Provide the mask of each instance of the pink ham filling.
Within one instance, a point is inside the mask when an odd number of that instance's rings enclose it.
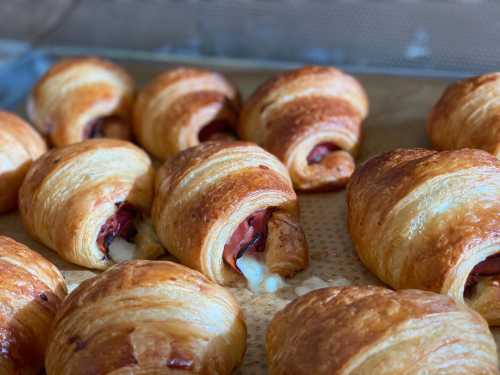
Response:
[[[99,248],[104,254],[108,253],[111,244],[116,237],[120,237],[131,243],[136,234],[135,220],[138,214],[138,209],[128,202],[116,203],[118,209],[115,214],[108,218],[106,222],[102,226],[98,235],[97,242]]]
[[[240,272],[236,264],[237,259],[243,256],[245,253],[254,251],[257,252],[262,252],[265,250],[266,238],[267,240],[268,222],[272,212],[269,208],[254,212],[254,213],[246,218],[237,228],[225,246],[223,256],[224,260],[231,268],[237,272]]]
[[[481,277],[486,277],[491,276],[500,275],[500,252],[487,258],[483,261],[476,265],[470,274],[467,280],[464,294],[466,297],[470,296],[474,293],[474,289],[475,285],[479,282]]]
[[[227,137],[231,137],[235,138],[235,133],[228,121],[224,120],[215,120],[202,128],[199,133],[198,136],[200,142],[212,141],[220,139]]]
[[[311,151],[307,157],[307,161],[309,165],[313,164],[317,164],[321,162],[328,154],[332,152],[340,149],[339,147],[332,143],[323,143],[316,145]]]

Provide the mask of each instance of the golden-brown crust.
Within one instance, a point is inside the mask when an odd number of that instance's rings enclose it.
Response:
[[[307,266],[308,254],[303,232],[298,223],[298,213],[297,198],[294,192],[286,169],[275,157],[253,144],[241,142],[208,142],[182,152],[175,157],[168,160],[158,172],[155,198],[152,211],[153,222],[163,244],[183,263],[202,272],[210,278],[222,284],[230,284],[241,279],[239,274],[231,270],[223,261],[224,246],[240,223],[256,211],[272,207],[274,211],[273,216],[286,213],[286,220],[274,223],[266,243],[266,252],[270,243],[274,246],[284,246],[279,238],[272,242],[274,228],[281,230],[291,225],[295,230],[287,230],[290,242],[298,244],[292,249],[286,249],[288,263],[278,256],[269,257],[267,265],[284,276],[290,276]]]
[[[91,136],[92,131],[91,127],[100,119],[113,118],[115,122],[115,126],[110,134],[103,128],[99,137],[108,136],[129,139],[131,134],[130,125],[130,119],[134,95],[134,84],[131,77],[120,67],[109,61],[94,57],[81,57],[61,60],[52,67],[35,85],[28,101],[28,114],[35,125],[44,133],[48,135],[55,146],[62,146],[79,142]]]
[[[447,88],[430,113],[427,124],[427,131],[434,147],[441,150],[467,148],[477,148],[482,149],[500,158],[500,73],[492,73],[470,78],[455,83]]]
[[[240,96],[236,87],[223,76],[218,73],[202,69],[188,68],[178,68],[163,73],[157,77],[140,92],[134,110],[134,132],[140,144],[159,159],[163,160],[187,148],[200,144],[199,133],[204,126],[215,121],[223,121],[228,127],[235,127],[240,109]]]
[[[19,207],[22,220],[29,233],[50,248],[58,252],[60,256],[69,261],[87,267],[103,269],[113,264],[113,260],[99,249],[96,240],[103,225],[116,212],[118,203],[127,202],[139,209],[144,216],[142,223],[146,223],[153,197],[154,183],[154,171],[149,158],[145,152],[129,142],[109,139],[97,139],[86,141],[50,151],[33,164],[26,176],[19,193]],[[142,258],[158,257],[163,251],[158,241],[140,243],[136,241],[137,257]]]
[[[47,150],[46,144],[39,134],[28,124],[16,115],[4,111],[0,111],[0,213],[7,212],[16,208],[18,191],[26,173],[33,160],[35,160]]]
[[[338,375],[357,374],[361,375],[376,374],[414,374],[418,373],[447,374],[498,374],[496,348],[494,340],[485,321],[475,312],[445,296],[418,290],[404,290],[396,292],[380,287],[363,286],[365,287],[327,288],[314,291],[296,299],[275,315],[268,329],[267,344],[269,371],[270,375],[332,374]]]
[[[240,308],[229,292],[210,281],[198,272],[172,262],[160,261],[132,261],[119,264],[98,276],[82,283],[66,300],[56,318],[46,358],[47,375],[108,374],[112,373],[143,374],[230,374],[241,362],[246,348],[246,328]]]
[[[58,308],[66,294],[66,288],[63,277],[54,265],[34,251],[19,243],[5,236],[0,236],[0,374],[5,375],[38,375],[43,367],[45,350],[50,326]]]
[[[239,121],[239,134],[243,139],[255,142],[276,155],[288,168],[295,187],[302,190],[332,190],[345,185],[354,168],[354,157],[358,149],[361,132],[361,125],[368,112],[368,100],[360,84],[352,77],[335,68],[312,66],[307,66],[280,75],[264,83],[255,92],[245,103]],[[315,146],[325,143],[334,144],[339,150],[331,152],[319,163],[309,164],[307,158]]]
[[[419,288],[447,294],[462,302],[467,278],[475,266],[487,257],[498,252],[500,244],[500,220],[498,214],[500,207],[500,162],[494,157],[483,151],[466,149],[440,152],[421,149],[392,151],[373,158],[357,169],[348,185],[347,198],[349,231],[359,255],[364,264],[386,283],[396,288]]]

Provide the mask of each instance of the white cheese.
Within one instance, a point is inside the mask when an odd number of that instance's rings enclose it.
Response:
[[[127,241],[117,236],[111,243],[109,247],[109,257],[116,263],[131,260],[136,258],[136,248],[135,244],[127,242]]]
[[[301,296],[306,294],[314,290],[329,287],[341,287],[351,285],[351,282],[347,279],[343,277],[338,277],[334,279],[327,282],[316,276],[312,276],[302,282],[302,284],[295,288],[295,295]]]
[[[271,273],[263,262],[254,255],[245,254],[237,260],[236,264],[239,270],[240,270],[247,280],[249,289],[256,293],[273,293],[285,286],[285,283],[279,275]]]

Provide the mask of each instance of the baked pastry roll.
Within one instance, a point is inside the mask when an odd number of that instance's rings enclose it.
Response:
[[[65,301],[56,317],[46,357],[46,375],[123,374],[208,374],[219,375],[230,374],[242,361],[246,346],[246,326],[238,304],[228,291],[210,281],[199,273],[181,265],[166,261],[132,261],[122,263],[91,279],[84,281]]]
[[[261,85],[243,106],[239,124],[239,133],[242,139],[257,143],[275,155],[287,166],[295,187],[301,190],[329,190],[345,186],[355,167],[354,156],[357,151],[360,141],[362,121],[368,114],[368,99],[361,85],[351,76],[331,67],[309,66],[282,74]]]
[[[342,375],[355,374],[359,375],[436,374],[444,375],[469,374],[498,374],[496,346],[487,324],[479,314],[443,295],[417,290],[394,291],[379,287],[362,286],[356,287],[318,289],[296,299],[275,315],[268,329],[266,342],[269,370],[269,375]]]
[[[500,73],[492,73],[466,79],[449,86],[431,111],[427,124],[427,132],[434,147],[440,150],[467,148],[475,148],[482,149],[500,158]]]
[[[0,214],[14,209],[17,205],[17,197],[19,188],[29,167],[33,161],[46,151],[46,145],[44,141],[36,131],[32,129],[30,125],[17,116],[11,113],[0,111]]]
[[[215,72],[192,68],[178,68],[166,72],[157,77],[140,92],[134,110],[134,132],[139,143],[148,151],[160,160],[165,160],[168,156],[172,156],[185,149],[209,140],[232,140],[236,139],[235,130],[240,108],[240,96],[237,88],[222,75]]]
[[[47,135],[55,146],[62,146],[79,142],[86,139],[106,137],[110,138],[129,139],[131,135],[131,115],[134,91],[134,84],[131,78],[123,69],[111,62],[103,59],[92,57],[82,57],[62,60],[54,65],[35,85],[29,98],[27,111],[31,120],[39,129],[43,133]]]
[[[367,162],[354,173],[347,190],[348,227],[359,256],[365,265],[386,283],[395,288],[415,288],[429,290],[449,295],[458,301],[466,303],[478,311],[493,325],[500,325],[500,264],[498,255],[500,250],[500,161],[484,151],[467,149],[439,152],[421,149],[408,149],[389,152],[373,158]]]
[[[85,141],[48,152],[34,163],[27,174],[20,191],[19,204],[20,213],[25,227],[32,236],[70,262],[90,268],[105,269],[116,262],[138,258],[153,258],[162,254],[163,250],[155,234],[148,215],[152,201],[154,185],[154,172],[149,158],[145,152],[129,142],[109,139],[98,139]]]
[[[5,375],[39,375],[43,368],[44,358],[50,326],[60,305],[66,294],[66,287],[62,275],[54,265],[34,251],[8,237],[0,236],[0,374]]]
[[[298,202],[285,167],[273,156],[256,145],[242,142],[208,142],[184,151],[167,161],[158,172],[155,198],[152,211],[152,219],[160,240],[182,263],[200,271],[216,282],[227,285],[246,280],[252,290],[272,292],[281,286],[280,276],[289,277],[306,267],[308,262],[308,253],[306,241],[298,219]]]

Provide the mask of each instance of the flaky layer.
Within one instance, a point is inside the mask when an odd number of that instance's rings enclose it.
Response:
[[[281,75],[268,81],[258,88],[245,104],[240,117],[239,134],[243,139],[255,142],[276,155],[287,167],[296,188],[304,190],[326,190],[344,186],[354,170],[354,156],[358,148],[361,134],[361,124],[368,112],[368,100],[360,84],[352,77],[334,68],[318,67],[305,67]],[[317,163],[308,163],[308,158],[317,146],[323,144],[333,145],[335,149]]]
[[[44,358],[49,330],[57,310],[66,294],[66,288],[63,277],[56,267],[47,260],[25,246],[5,236],[0,236],[0,374],[5,375],[38,375],[43,368]]]
[[[157,77],[142,90],[138,97],[134,111],[134,131],[138,140],[143,147],[161,160],[165,160],[168,156],[172,156],[185,149],[200,144],[200,133],[207,125],[218,123],[225,126],[229,132],[234,131],[240,107],[240,98],[237,88],[221,74],[201,69],[187,68],[178,68],[164,73]]]
[[[445,296],[418,290],[406,290],[395,292],[384,288],[368,286],[364,287],[327,288],[314,291],[296,299],[275,315],[268,329],[266,342],[270,375],[347,374],[369,375],[420,374],[498,374],[496,345],[485,321],[475,312]]]
[[[480,76],[469,78],[458,82],[448,87],[431,112],[427,124],[427,132],[434,146],[439,149],[450,149],[473,148],[482,149],[500,158],[500,73],[491,73]]]
[[[82,374],[147,374],[230,374],[241,362],[246,348],[246,328],[240,308],[229,292],[213,283],[199,273],[177,264],[164,261],[133,261],[120,264],[98,276],[81,284],[66,300],[56,318],[46,358],[47,375]]]
[[[35,130],[18,116],[8,112],[0,111],[0,214],[14,209],[17,205],[17,199],[18,191],[27,172],[33,160],[35,160],[47,150],[45,142]]]
[[[132,105],[134,93],[134,84],[131,78],[123,69],[109,61],[93,57],[84,57],[62,60],[55,64],[37,83],[34,87],[28,102],[28,114],[35,125],[45,134],[49,135],[52,142],[55,146],[62,146],[78,142],[88,138],[103,137],[129,139],[131,132],[130,126]]]
[[[306,267],[308,257],[304,234],[298,222],[297,198],[294,192],[286,168],[274,157],[254,144],[239,142],[226,143],[208,142],[187,150],[166,162],[158,173],[155,200],[153,205],[152,216],[157,233],[164,245],[185,264],[200,271],[213,280],[223,284],[228,284],[240,280],[241,276],[232,270],[224,263],[223,256],[224,248],[240,224],[253,213],[269,208],[273,211],[268,227],[266,246],[267,264],[270,269],[285,276],[289,276]],[[288,233],[288,244],[285,238],[284,231]]]
[[[348,206],[348,225],[354,244],[363,263],[385,282],[396,288],[419,288],[447,294],[462,302],[468,277],[476,265],[488,257],[500,251],[500,162],[494,157],[481,150],[467,150],[438,152],[420,149],[392,151],[371,159],[356,171],[348,186],[347,202]],[[490,309],[498,309],[492,300]]]
[[[31,235],[69,261],[87,267],[103,269],[114,263],[98,246],[97,241],[101,228],[116,211],[120,204],[127,202],[137,208],[147,217],[153,198],[154,171],[149,158],[145,152],[128,142],[108,139],[90,140],[50,151],[37,160],[31,167],[20,190],[19,203],[20,212],[24,225]],[[162,253],[161,246],[154,241],[144,241],[138,244],[138,257],[145,258],[155,257]]]

